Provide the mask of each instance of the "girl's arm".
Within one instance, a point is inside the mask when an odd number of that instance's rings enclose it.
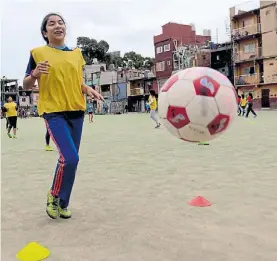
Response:
[[[36,66],[36,64],[32,55],[31,53],[29,60],[25,74],[25,77],[23,81],[23,86],[24,90],[31,90],[34,85],[36,81],[36,79],[35,78],[31,76],[32,71],[35,70]]]

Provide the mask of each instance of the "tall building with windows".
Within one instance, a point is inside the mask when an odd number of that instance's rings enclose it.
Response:
[[[252,93],[254,97],[254,106],[257,108],[277,108],[277,1],[261,1],[259,3],[255,2],[249,2],[234,7],[230,9],[230,13],[232,34],[233,63],[234,65],[234,83],[240,94],[244,93],[245,94]]]
[[[168,23],[162,26],[162,32],[160,35],[154,36],[155,60],[156,70],[156,75],[158,83],[160,89],[166,80],[172,75],[173,71],[178,70],[178,66],[175,62],[174,55],[178,50],[179,47],[190,48],[195,49],[196,46],[205,45],[207,41],[211,40],[211,30],[204,30],[204,35],[197,35],[193,24],[189,25],[180,24],[174,23]],[[203,58],[204,54],[200,57]]]

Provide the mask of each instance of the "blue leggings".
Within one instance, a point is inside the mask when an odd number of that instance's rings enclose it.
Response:
[[[60,204],[62,208],[68,207],[70,199],[71,192],[73,187],[76,172],[79,160],[79,150],[81,139],[84,117],[83,115],[74,118],[68,117],[66,113],[50,113],[48,114],[44,114],[43,118],[44,117],[48,131],[53,141],[56,145],[60,155],[56,169],[51,191],[52,195],[60,198]]]

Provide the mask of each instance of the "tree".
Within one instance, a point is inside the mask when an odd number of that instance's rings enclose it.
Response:
[[[142,55],[135,53],[137,52],[131,51],[133,52],[128,52],[124,54],[123,59],[123,60],[125,63],[126,67],[131,68],[142,69],[144,65],[144,57],[142,57]]]
[[[107,54],[107,53],[109,49],[109,45],[106,41],[102,40],[98,42],[94,39],[90,39],[89,37],[78,37],[77,40],[77,47],[81,49],[82,53],[87,64],[87,65],[91,65],[93,61],[94,57],[95,58],[100,62],[104,62],[108,59]]]

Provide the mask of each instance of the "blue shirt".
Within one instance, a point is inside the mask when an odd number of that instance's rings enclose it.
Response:
[[[35,61],[31,53],[29,60],[25,74],[27,75],[25,76],[29,76],[31,73],[36,67],[37,66]],[[66,46],[62,46],[61,48],[57,47],[56,49],[58,49],[64,51],[72,51],[72,49],[71,49]]]

